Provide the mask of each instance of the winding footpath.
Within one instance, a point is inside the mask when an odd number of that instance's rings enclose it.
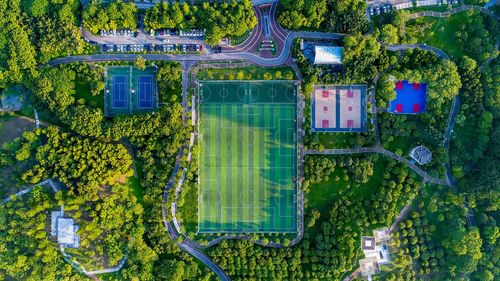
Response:
[[[407,165],[411,169],[424,178],[424,182],[430,182],[435,184],[444,185],[448,185],[446,180],[433,177],[409,160],[391,151],[387,150],[380,146],[376,146],[374,147],[348,148],[349,149],[335,149],[313,150],[309,149],[305,151],[305,154],[338,155],[344,155],[370,153],[378,153],[392,158],[398,161]]]
[[[179,150],[173,170],[170,179],[165,187],[162,202],[162,219],[167,232],[176,245],[183,250],[199,260],[217,275],[220,280],[229,281],[229,278],[220,267],[213,262],[210,258],[195,247],[187,240],[179,239],[179,235],[176,230],[173,224],[173,220],[169,220],[169,213],[167,209],[168,198],[176,181],[176,178],[181,168],[182,159],[184,154],[183,152],[185,147],[183,144]],[[187,98],[189,70],[193,64],[182,64],[182,96],[183,118],[184,125],[187,121],[186,114],[188,111],[188,105]],[[185,170],[182,170],[182,178],[185,178]]]
[[[486,8],[480,6],[470,5],[461,5],[461,6],[448,10],[444,12],[426,11],[423,11],[412,14],[409,17],[409,19],[414,19],[425,16],[432,17],[444,18],[454,14],[459,13],[465,11],[472,10],[477,11],[496,18],[499,19],[493,12]]]

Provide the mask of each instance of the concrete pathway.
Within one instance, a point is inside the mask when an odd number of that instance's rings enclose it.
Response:
[[[309,149],[305,151],[305,154],[335,155],[371,153],[377,153],[385,155],[405,164],[411,169],[424,178],[424,182],[429,182],[441,185],[448,185],[446,180],[436,178],[431,176],[409,160],[395,153],[378,146],[376,147],[363,147],[359,148],[339,149],[326,149],[321,151]]]
[[[4,204],[12,200],[12,196],[19,197],[24,195],[30,192],[32,188],[36,187],[37,186],[44,186],[45,184],[49,184],[54,193],[55,193],[59,190],[55,184],[53,183],[52,179],[48,179],[43,181],[28,187],[16,193],[11,195],[8,197],[3,199],[2,201]]]
[[[426,11],[418,12],[410,15],[408,19],[414,19],[425,16],[432,17],[444,18],[454,14],[469,10],[479,11],[480,12],[496,18],[500,18],[500,17],[498,17],[491,11],[486,8],[480,6],[470,5],[463,5],[458,7],[448,10],[444,12]]]

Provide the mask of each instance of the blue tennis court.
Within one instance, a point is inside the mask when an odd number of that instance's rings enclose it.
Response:
[[[113,85],[112,90],[113,102],[112,107],[115,108],[127,108],[128,106],[127,81],[128,77],[126,76],[120,76],[116,75],[118,76],[113,76]]]
[[[138,108],[152,108],[153,106],[153,76],[147,75],[149,76],[139,76],[138,79]]]

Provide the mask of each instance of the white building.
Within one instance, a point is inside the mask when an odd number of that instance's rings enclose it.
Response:
[[[51,235],[57,238],[59,245],[64,248],[79,248],[80,237],[76,234],[80,226],[75,225],[73,218],[64,218],[64,209],[65,208],[61,207],[61,211],[56,211],[52,212],[51,217]]]
[[[362,277],[365,277],[371,280],[371,276],[378,273],[380,270],[380,265],[386,264],[390,263],[389,249],[387,243],[390,239],[390,231],[386,228],[382,228],[373,231],[373,236],[361,236],[361,247],[363,252],[365,256],[365,259],[360,260],[360,268]]]
[[[417,7],[428,6],[433,6],[438,5],[438,1],[436,0],[418,0],[416,1],[416,5]]]
[[[342,57],[343,49],[342,47],[332,46],[315,46],[314,51],[315,52],[314,57],[314,64],[342,64]]]

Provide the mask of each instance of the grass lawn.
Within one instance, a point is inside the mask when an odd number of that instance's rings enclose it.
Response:
[[[469,16],[469,12],[461,12],[445,18],[437,18],[425,17],[409,21],[406,26],[406,32],[416,37],[418,42],[433,46],[443,50],[449,55],[451,59],[460,58],[465,54],[465,52],[461,44],[458,44],[454,36],[455,32],[459,30],[459,26],[464,23]],[[481,16],[477,13],[474,13],[473,16]]]
[[[180,195],[182,197],[178,202],[178,208],[177,217],[181,222],[182,227],[184,227],[187,233],[194,233],[197,231],[198,223],[198,208],[197,204],[198,200],[198,187],[197,183],[187,182],[183,186],[182,191]]]
[[[472,5],[483,6],[489,1],[475,0],[466,0],[464,1],[466,5]]]
[[[104,101],[103,94],[101,93],[95,96],[91,95],[91,90],[90,83],[91,82],[79,79],[75,81],[75,100],[84,99],[86,103],[87,104],[92,107],[97,108],[103,108],[104,106]]]
[[[241,68],[206,68],[199,71],[197,75],[197,79],[202,80],[291,80],[296,79],[295,72],[292,67],[287,66],[285,67],[271,67],[265,68],[252,65],[247,67]]]
[[[346,148],[350,147],[350,139],[353,137],[352,134],[346,133],[318,133],[320,142],[325,148]]]
[[[241,44],[247,40],[251,34],[251,32],[250,30],[240,36],[231,37],[231,44],[232,46],[236,46]]]
[[[132,190],[132,192],[137,199],[137,201],[141,204],[143,204],[143,191],[139,178],[133,176],[128,178],[127,184]]]
[[[8,115],[0,116],[0,146],[7,142],[13,141],[14,139],[22,136],[23,132],[33,130],[35,129],[34,121],[25,119],[20,117]]]
[[[406,154],[411,149],[413,140],[414,140],[414,137],[410,136],[406,136],[408,137],[395,137],[393,141],[389,143],[390,144],[384,147],[384,148],[390,151],[395,152],[399,150],[404,154]]]
[[[72,259],[77,262],[81,265],[87,270],[99,270],[103,269],[107,267],[107,262],[106,262],[104,257],[93,255],[95,256],[91,256],[81,248],[77,249],[71,248],[66,248],[65,251],[67,254],[71,255]]]
[[[334,172],[329,177],[328,181],[310,185],[310,192],[306,195],[307,201],[306,214],[312,209],[317,209],[322,214],[327,214],[328,212],[330,202],[335,199],[351,191],[353,200],[362,201],[373,193],[382,182],[385,169],[385,161],[384,157],[378,157],[377,161],[374,164],[374,173],[369,179],[367,183],[355,183],[352,179],[344,180],[344,176],[347,172],[347,168],[336,167]],[[321,233],[321,222],[319,221],[311,228],[306,228],[306,230],[313,235],[317,233]],[[320,220],[324,219],[323,215]]]
[[[408,10],[410,13],[414,13],[424,11],[428,11],[443,12],[455,7],[458,7],[459,5],[450,6],[446,5],[442,5],[440,6],[432,6],[416,7],[408,9]]]
[[[12,165],[0,166],[0,198],[4,198],[18,191],[21,186],[19,175],[33,164],[31,161],[25,162],[14,161]],[[0,147],[2,147],[8,143],[19,137],[21,137],[23,132],[36,129],[35,128],[34,122],[20,117],[8,115],[0,116]]]

